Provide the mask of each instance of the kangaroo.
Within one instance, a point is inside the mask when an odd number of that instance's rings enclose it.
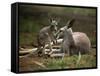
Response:
[[[88,37],[85,33],[81,32],[73,32],[71,27],[72,27],[75,20],[71,20],[67,22],[66,26],[62,27],[57,33],[58,37],[57,35],[57,38],[61,37],[59,36],[62,32],[63,36],[63,40],[61,46],[61,52],[65,53],[63,54],[67,53],[68,55],[79,54],[79,53],[84,54],[88,53],[90,49],[91,45],[91,43]]]
[[[52,19],[50,20],[51,24],[50,25],[45,27],[40,30],[38,36],[37,35],[38,47],[39,53],[40,53],[44,54],[45,52],[45,47],[46,49],[45,45],[48,44],[49,45],[50,53],[52,53],[52,49],[51,42],[56,43],[56,39],[55,34],[57,31],[57,29],[58,21],[54,19]],[[41,52],[41,48],[42,46],[42,50]]]

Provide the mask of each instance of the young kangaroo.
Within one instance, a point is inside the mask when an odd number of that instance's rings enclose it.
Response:
[[[51,42],[55,42],[54,43],[56,42],[55,34],[57,31],[57,27],[58,23],[57,20],[53,19],[52,18],[50,22],[52,23],[50,25],[45,27],[41,29],[39,33],[37,38],[38,44],[38,49],[39,53],[40,53],[44,54],[45,52],[46,44],[50,45],[49,46],[50,52],[48,53],[52,53],[52,49]],[[41,52],[41,48],[42,46],[42,50]]]
[[[72,28],[74,21],[75,20],[72,20],[68,21],[67,25],[60,29],[57,34],[59,35],[57,37],[58,39],[61,32],[63,35],[63,39],[61,47],[61,51],[65,54],[66,52],[68,55],[79,54],[79,53],[84,54],[89,52],[91,45],[90,41],[88,37],[85,33],[81,32],[72,32],[71,26]]]

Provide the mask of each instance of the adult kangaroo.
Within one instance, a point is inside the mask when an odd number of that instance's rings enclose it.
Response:
[[[65,26],[61,28],[60,29],[57,33],[57,38],[59,38],[61,34],[62,36],[63,34],[63,40],[61,46],[61,53],[62,51],[65,55],[65,53],[69,55],[78,54],[80,53],[83,54],[89,53],[91,45],[91,43],[88,37],[85,33],[81,32],[73,32],[71,28],[72,27],[75,20],[71,19],[73,20],[68,21],[66,25],[67,26]]]
[[[38,37],[37,35],[38,46],[38,50],[39,52],[37,53],[40,53],[44,54],[45,52],[46,44],[50,45],[49,46],[50,52],[52,52],[52,47],[51,42],[52,42],[56,43],[56,39],[55,35],[57,31],[57,29],[58,21],[54,19],[51,19],[50,21],[50,25],[48,26],[43,27],[39,32]],[[41,49],[42,46],[42,51]]]

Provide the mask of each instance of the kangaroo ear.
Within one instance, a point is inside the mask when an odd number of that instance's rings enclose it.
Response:
[[[75,19],[71,19],[73,20],[69,20],[67,23],[67,28],[68,28],[72,27],[75,21]]]

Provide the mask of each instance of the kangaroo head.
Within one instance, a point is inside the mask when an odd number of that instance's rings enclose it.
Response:
[[[68,33],[72,33],[72,29],[71,28],[73,25],[75,20],[73,19],[71,20],[69,20],[65,26],[59,29],[56,35],[57,39],[59,38],[62,33],[63,35],[66,30],[66,34],[68,31]]]
[[[52,18],[50,21],[50,26],[51,30],[56,32],[57,30],[57,26],[59,22],[60,21]]]

